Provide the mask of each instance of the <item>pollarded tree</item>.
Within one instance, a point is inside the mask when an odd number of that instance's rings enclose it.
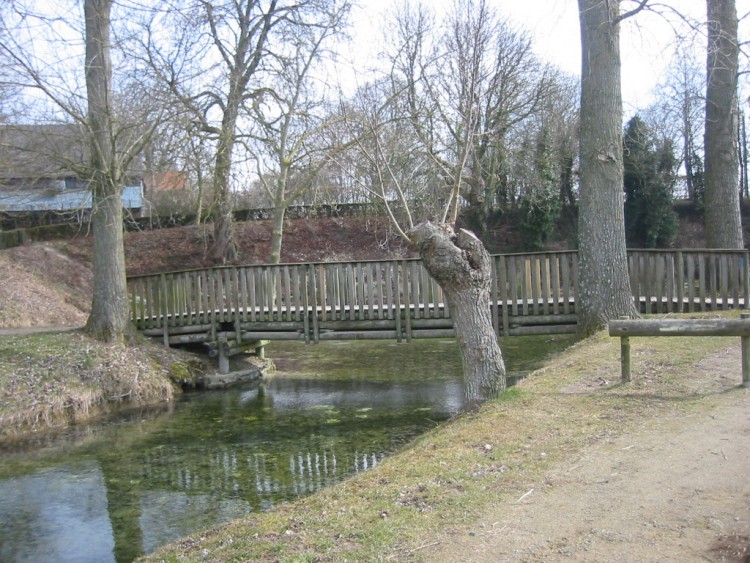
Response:
[[[673,208],[673,190],[675,185],[677,160],[674,156],[672,142],[668,139],[659,142],[645,122],[637,114],[628,122],[624,136],[624,153],[625,225],[627,241],[630,246],[638,248],[654,248],[668,246],[677,231],[677,220]]]
[[[628,273],[624,222],[621,71],[619,36],[620,22],[645,6],[648,0],[642,0],[632,12],[620,14],[619,2],[603,2],[599,0],[578,0],[582,51],[579,210],[578,234],[579,244],[579,272],[577,302],[578,324],[579,334],[587,335],[601,328],[611,319],[623,316],[634,317],[638,315],[633,300]]]
[[[535,57],[529,36],[502,20],[486,0],[456,0],[441,25],[436,27],[423,5],[414,10],[408,3],[397,17],[391,55],[391,91],[384,108],[359,108],[374,139],[369,145],[361,143],[362,152],[378,171],[377,176],[397,194],[393,206],[383,194],[394,223],[401,219],[400,232],[418,251],[428,272],[441,285],[451,312],[463,363],[465,396],[470,405],[497,396],[505,387],[505,369],[502,354],[490,317],[491,260],[481,241],[470,231],[456,228],[460,208],[467,203],[475,227],[483,230],[500,188],[498,180],[506,163],[506,141],[512,130],[536,111],[549,91],[549,70]],[[414,155],[414,171],[422,171],[417,180],[440,178],[437,213],[429,219],[417,216],[406,194],[410,191],[390,166],[394,160],[385,137],[396,122],[410,126],[408,153]],[[391,209],[398,204],[399,214]]]
[[[738,22],[734,0],[707,0],[707,26],[708,30],[706,103],[704,148],[705,152],[705,204],[707,245],[711,248],[744,248],[740,213],[738,172],[739,164],[737,143],[738,117],[737,95],[739,46],[738,37]]]
[[[437,218],[418,221],[408,185],[414,178],[418,184],[432,175],[419,171],[444,170],[435,161],[436,154],[424,143],[420,133],[414,133],[413,112],[398,113],[403,106],[401,97],[395,95],[387,99],[383,105],[373,105],[369,99],[364,99],[352,116],[360,153],[370,164],[371,175],[375,180],[369,189],[379,192],[385,208],[398,231],[418,252],[426,269],[443,290],[452,317],[463,365],[464,393],[469,408],[478,406],[482,401],[497,397],[506,386],[506,372],[501,350],[492,323],[490,312],[490,292],[492,260],[481,242],[472,232],[454,227],[456,203],[462,182],[440,182],[441,193],[435,200],[444,204],[437,211]],[[404,126],[410,127],[412,135],[396,139],[401,154],[396,155],[389,144],[392,132]],[[410,154],[411,177],[404,168],[392,164],[403,162],[405,153]],[[452,173],[462,174],[457,167],[451,167]]]

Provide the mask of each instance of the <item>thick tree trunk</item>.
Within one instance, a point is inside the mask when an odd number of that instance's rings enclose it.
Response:
[[[213,243],[211,247],[211,257],[217,264],[227,264],[237,259],[237,248],[234,238],[234,230],[233,209],[228,194],[221,194],[215,201],[215,213],[213,225]]]
[[[491,260],[480,240],[465,229],[455,233],[450,225],[422,222],[407,233],[418,250],[426,269],[444,291],[455,329],[463,364],[465,397],[469,408],[474,408],[483,401],[497,397],[506,388],[506,373],[501,350],[492,325],[490,306]]]
[[[86,29],[86,81],[88,104],[92,199],[93,211],[92,221],[94,242],[93,255],[93,292],[91,312],[85,330],[96,338],[107,341],[121,341],[133,331],[129,316],[124,255],[121,172],[114,156],[114,139],[112,117],[111,65],[109,31],[112,0],[86,0],[84,5]]]
[[[586,335],[604,327],[608,320],[622,316],[634,317],[639,315],[633,301],[628,272],[624,217],[621,81],[620,72],[619,29],[615,21],[618,15],[618,2],[602,2],[598,0],[579,0],[582,52],[579,221],[579,285],[576,305],[579,321],[579,334]]]
[[[130,320],[126,278],[123,233],[123,216],[121,198],[121,189],[105,180],[93,180],[95,185],[93,196],[93,214],[92,221],[93,243],[93,292],[91,312],[86,325],[86,332],[97,339],[110,342],[121,341],[133,334],[133,328]]]
[[[705,130],[705,206],[707,247],[712,248],[744,248],[741,222],[739,193],[737,132],[738,124],[737,101],[738,59],[739,48],[737,32],[738,24],[734,0],[707,0],[708,43]]]
[[[222,126],[222,131],[217,148],[214,168],[213,191],[213,216],[214,237],[210,252],[212,259],[217,263],[225,264],[234,261],[237,257],[237,249],[234,238],[233,205],[230,189],[230,175],[236,123],[236,118],[228,115],[226,110]]]

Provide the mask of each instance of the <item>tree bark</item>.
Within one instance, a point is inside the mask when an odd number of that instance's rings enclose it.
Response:
[[[279,174],[275,182],[274,191],[274,209],[272,219],[271,247],[269,256],[271,264],[279,264],[281,260],[285,214],[289,203],[286,196],[289,174],[289,166],[285,163],[285,159],[281,158]]]
[[[93,258],[93,292],[91,312],[86,327],[86,332],[98,339],[111,342],[120,341],[132,333],[128,305],[123,238],[122,185],[122,176],[115,154],[112,113],[112,72],[110,52],[110,19],[112,0],[86,0],[84,6],[86,33],[86,82],[88,105],[92,200]]]
[[[739,48],[737,31],[738,24],[734,0],[707,0],[707,15],[708,33],[705,132],[704,142],[705,150],[705,206],[707,247],[712,248],[744,248],[741,222],[738,169],[739,163],[737,140],[738,120],[737,103],[738,60]]]
[[[230,188],[230,177],[232,157],[235,138],[236,120],[236,107],[234,116],[228,116],[226,111],[215,159],[213,186],[213,225],[214,237],[210,252],[212,259],[217,263],[225,264],[234,261],[237,257],[237,249],[234,237],[233,204]],[[236,102],[229,100],[228,105]]]
[[[275,207],[273,211],[272,220],[271,246],[269,259],[271,264],[279,264],[281,261],[281,256],[283,237],[284,223],[286,207]]]
[[[427,270],[444,291],[454,325],[463,365],[465,398],[469,409],[475,408],[483,401],[497,397],[506,388],[506,373],[501,350],[492,325],[490,308],[491,259],[480,240],[468,231],[461,230],[456,234],[450,225],[432,223],[428,221],[419,224],[409,231],[410,240],[417,248]]]
[[[628,272],[624,219],[621,80],[620,71],[619,29],[616,20],[619,14],[618,2],[602,2],[598,0],[579,0],[582,52],[580,156],[579,235],[579,273],[577,302],[578,326],[579,334],[588,335],[605,326],[608,320],[623,316],[634,317],[639,316],[633,301]]]

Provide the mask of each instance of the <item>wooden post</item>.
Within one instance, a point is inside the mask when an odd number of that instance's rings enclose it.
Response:
[[[306,343],[310,343],[310,318],[311,314],[310,309],[310,301],[309,297],[310,289],[308,285],[309,282],[308,277],[308,272],[310,269],[310,265],[300,266],[299,274],[300,280],[300,289],[302,301],[301,312],[303,323],[304,338]]]
[[[310,293],[311,300],[308,304],[310,312],[312,316],[313,334],[313,342],[318,345],[319,341],[319,327],[318,312],[317,314],[319,299],[318,292],[316,284],[317,274],[314,266],[310,263],[309,268],[309,278],[311,282]],[[323,307],[321,311],[322,318],[325,318],[325,303],[323,299]],[[321,300],[324,295],[321,291]]]
[[[165,273],[160,275],[160,286],[163,299],[161,302],[161,306],[160,313],[162,317],[163,339],[164,347],[169,348],[170,347],[169,342],[169,330],[168,326],[169,320],[169,292],[167,286]]]
[[[629,336],[621,336],[621,383],[629,383],[631,380],[630,349],[630,345]],[[626,320],[630,317],[621,317],[621,320]]]
[[[409,290],[409,280],[414,277],[409,275],[409,271],[406,260],[402,260],[403,293],[404,297],[404,314],[406,338],[407,342],[410,342],[412,338],[411,317],[411,312],[412,300],[410,297],[411,294]],[[416,308],[416,301],[414,305]]]
[[[750,388],[750,336],[741,336],[741,346],[742,368],[742,383],[744,388]],[[740,315],[742,319],[750,319],[750,314],[744,313]]]
[[[398,344],[402,342],[402,319],[401,300],[400,269],[397,261],[393,261],[390,266],[392,271],[393,279],[392,283],[393,287],[392,291],[393,295],[393,299],[392,308],[396,325],[396,335]]]

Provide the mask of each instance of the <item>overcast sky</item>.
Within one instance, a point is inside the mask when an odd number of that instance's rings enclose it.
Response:
[[[651,92],[663,75],[666,66],[670,61],[671,51],[676,39],[673,27],[658,16],[645,12],[626,21],[621,32],[622,78],[624,107],[626,114],[648,105],[651,100]],[[490,5],[494,6],[500,14],[532,33],[538,54],[569,73],[580,75],[580,35],[576,0],[490,0]],[[354,10],[355,29],[354,34],[355,44],[372,53],[382,50],[382,24],[387,10],[391,10],[402,0],[359,0],[359,7]],[[662,0],[662,3],[671,3],[692,17],[700,20],[705,18],[705,0]],[[437,10],[439,6],[450,6],[453,0],[431,0],[428,4]],[[740,34],[747,33],[750,22],[745,21],[741,26]],[[746,0],[738,0],[737,5],[740,12]]]

